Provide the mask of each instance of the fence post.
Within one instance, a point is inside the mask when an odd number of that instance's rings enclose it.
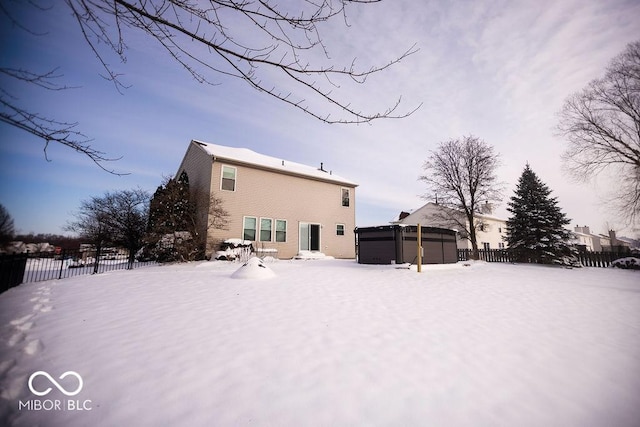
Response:
[[[24,254],[16,254],[12,255],[2,255],[0,258],[0,293],[1,293],[11,288],[19,285],[23,282],[26,266],[28,259],[28,255]]]
[[[93,275],[98,273],[99,265],[99,261],[101,253],[101,245],[97,245],[96,250],[96,254],[95,259]]]
[[[64,264],[66,257],[66,249],[62,249],[61,252],[60,256],[61,258],[61,264],[58,277],[58,279],[59,281],[62,277],[63,272]]]
[[[421,225],[417,223],[417,272],[419,273],[421,272],[422,256],[422,242]]]

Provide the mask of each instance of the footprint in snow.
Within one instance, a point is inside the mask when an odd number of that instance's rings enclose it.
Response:
[[[31,329],[33,327],[34,323],[35,322],[25,322],[23,323],[15,326],[15,328],[19,331],[27,331]]]
[[[25,338],[25,335],[21,332],[16,332],[11,336],[7,342],[8,347],[13,347],[20,342]]]
[[[16,359],[8,359],[10,360],[5,360],[1,362],[0,363],[0,377],[4,376],[16,363]]]
[[[33,355],[35,354],[43,348],[43,346],[40,340],[36,339],[31,341],[25,346],[24,351],[25,353],[29,355]]]
[[[35,314],[29,314],[20,318],[10,321],[10,324],[13,326],[18,326],[23,324],[29,321],[34,315]]]

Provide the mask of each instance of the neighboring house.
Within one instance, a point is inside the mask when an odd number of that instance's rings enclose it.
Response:
[[[640,251],[640,240],[626,237],[618,237],[618,240],[622,242],[622,244],[628,247],[632,251]]]
[[[460,224],[468,228],[468,223],[463,213],[455,211],[433,202],[430,202],[410,213],[403,212],[397,221],[391,223],[400,224],[415,225],[420,224],[426,226],[454,229],[458,231],[457,238],[457,243],[458,249],[471,249],[471,243]],[[506,236],[506,220],[494,217],[489,214],[490,210],[487,205],[486,214],[476,214],[476,236],[478,245],[478,249],[501,249],[506,247],[506,243],[503,238]]]
[[[602,250],[601,238],[597,235],[591,234],[589,226],[576,226],[573,233],[574,239],[574,245],[580,249],[585,251],[594,252],[601,252]]]
[[[582,250],[592,252],[625,252],[630,250],[630,243],[625,239],[617,238],[615,230],[609,230],[608,235],[600,234],[592,234],[588,226],[576,226],[573,233],[574,237],[574,245]]]
[[[192,140],[176,174],[186,172],[192,190],[198,190],[221,199],[223,208],[229,213],[227,229],[209,229],[207,236],[207,254],[211,254],[220,242],[230,238],[251,241],[255,249],[276,250],[279,258],[291,258],[302,252],[316,252],[339,258],[355,258],[355,191],[357,184],[327,171],[322,167],[316,168],[257,153],[248,149],[216,145]]]

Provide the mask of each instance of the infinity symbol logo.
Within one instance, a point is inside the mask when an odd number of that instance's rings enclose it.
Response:
[[[29,378],[28,383],[29,388],[32,393],[38,396],[44,396],[51,392],[52,388],[50,387],[43,391],[38,391],[34,389],[33,385],[33,381],[36,377],[41,375],[45,377],[60,391],[67,396],[74,396],[78,394],[83,387],[83,381],[81,376],[76,372],[72,371],[68,371],[62,374],[59,378],[61,380],[70,375],[75,377],[78,381],[78,386],[76,390],[70,392],[65,389],[48,373],[44,371],[37,371],[32,374]]]

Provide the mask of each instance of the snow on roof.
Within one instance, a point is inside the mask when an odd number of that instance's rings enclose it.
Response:
[[[336,175],[331,172],[322,170],[306,165],[282,159],[261,154],[246,148],[238,148],[207,143],[196,140],[191,141],[197,144],[203,148],[207,153],[217,159],[233,161],[234,162],[278,171],[284,173],[304,176],[325,181],[330,181],[356,187],[357,184],[343,177]]]

